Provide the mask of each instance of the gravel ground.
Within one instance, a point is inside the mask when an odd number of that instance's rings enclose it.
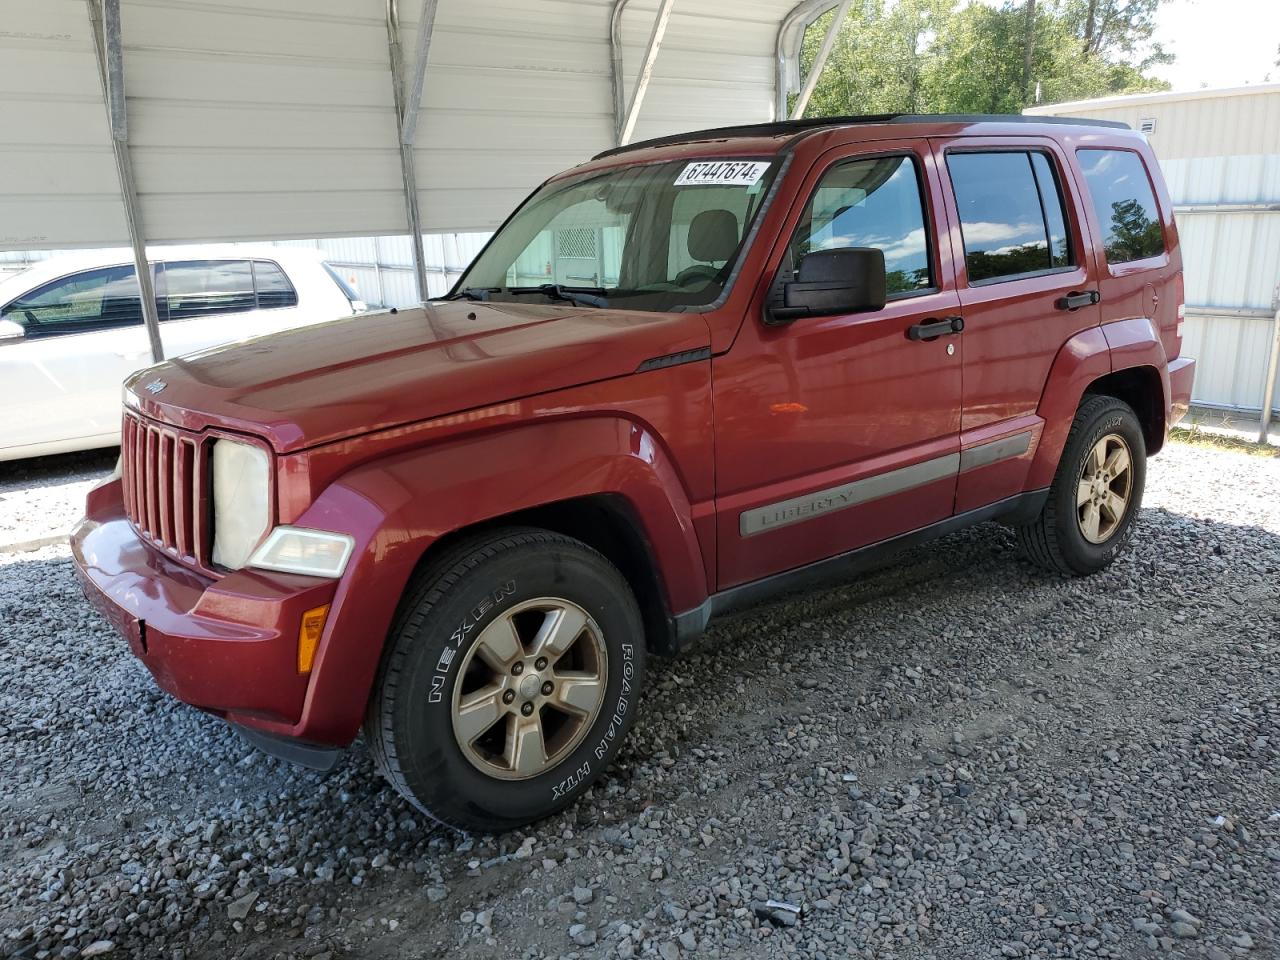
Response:
[[[642,716],[615,768],[583,803],[533,829],[497,838],[465,837],[429,825],[382,785],[360,745],[327,777],[297,770],[253,752],[221,723],[168,699],[77,594],[64,546],[0,556],[0,954],[18,956],[494,958],[697,957],[1280,957],[1280,461],[1173,444],[1154,464],[1135,546],[1106,573],[1069,583],[1037,572],[1016,558],[1008,531],[990,524],[949,537],[847,587],[806,595],[719,623],[694,654],[654,666]],[[770,897],[799,906],[800,914],[758,907]]]
[[[16,550],[25,551],[65,538],[67,532],[83,513],[85,496],[90,488],[112,470],[119,452],[118,447],[16,462],[0,462],[0,553]]]

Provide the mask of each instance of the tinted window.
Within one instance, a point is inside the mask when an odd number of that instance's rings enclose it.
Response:
[[[1163,232],[1151,184],[1142,161],[1136,153],[1127,151],[1088,149],[1077,152],[1102,233],[1107,263],[1128,262],[1158,255],[1164,251]]]
[[[952,153],[947,160],[961,224],[969,283],[978,283],[1064,267],[1070,263],[1062,203],[1051,166],[1043,155],[1023,152],[997,152],[989,153]]]
[[[258,306],[265,309],[297,306],[298,301],[297,294],[286,276],[278,265],[269,261],[253,261],[254,281]]]
[[[142,323],[140,294],[134,267],[122,265],[83,272],[48,283],[6,305],[0,315],[25,327],[29,336],[52,335]]]
[[[814,251],[850,247],[876,247],[884,252],[887,275],[887,292],[895,294],[932,287],[926,226],[918,173],[912,159],[905,157],[861,159],[840,163],[825,174],[810,199],[790,246],[791,266],[797,269],[802,256]]]
[[[1060,188],[1049,158],[1043,153],[1031,153],[1030,157],[1046,222],[1049,242],[1050,262],[1052,267],[1063,267],[1071,264],[1070,252],[1062,198]]]
[[[205,315],[239,312],[255,309],[256,303],[252,272],[248,261],[199,260],[166,263],[157,273],[156,293],[160,306],[161,319],[177,320]]]

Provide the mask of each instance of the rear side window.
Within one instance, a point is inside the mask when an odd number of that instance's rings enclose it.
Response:
[[[969,284],[999,281],[1069,268],[1072,262],[1061,192],[1051,163],[1044,153],[1032,152],[949,153],[947,163],[961,223]]]
[[[0,310],[0,316],[24,326],[28,337],[48,336],[83,332],[142,323],[140,294],[134,267],[122,265],[86,271],[52,281],[16,299]]]
[[[802,258],[810,252],[851,247],[879,248],[884,253],[888,294],[902,294],[930,288],[933,284],[930,268],[928,237],[919,176],[914,162],[907,156],[857,159],[839,163],[826,172],[813,193],[799,223],[789,249],[791,269],[797,269]]]
[[[279,266],[271,261],[254,260],[253,265],[254,281],[258,306],[263,309],[293,307],[297,305],[298,299],[295,289]]]
[[[204,315],[233,313],[256,309],[256,300],[250,263],[246,260],[195,260],[165,263],[162,270],[157,270],[156,294],[159,302],[161,319],[174,320],[187,319]]]
[[[1102,235],[1107,263],[1123,263],[1160,255],[1164,250],[1163,232],[1153,190],[1144,165],[1139,155],[1131,151],[1092,149],[1080,149],[1078,159],[1085,178]]]

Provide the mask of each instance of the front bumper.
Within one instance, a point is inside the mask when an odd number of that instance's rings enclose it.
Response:
[[[276,735],[307,739],[310,732],[303,720],[310,676],[297,673],[297,644],[302,613],[334,600],[335,582],[311,577],[243,570],[215,580],[195,572],[140,538],[125,515],[119,479],[96,488],[89,496],[86,516],[70,535],[74,566],[88,600],[125,638],[161,688],[181,700],[240,725]]]
[[[1168,363],[1168,370],[1170,386],[1170,411],[1168,421],[1168,427],[1176,426],[1186,415],[1190,406],[1196,363],[1194,359],[1180,357]]]

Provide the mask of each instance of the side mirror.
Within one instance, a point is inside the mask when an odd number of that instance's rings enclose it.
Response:
[[[11,320],[5,319],[0,319],[0,344],[10,343],[20,341],[25,338],[25,328],[19,324]]]
[[[879,310],[886,304],[886,274],[883,251],[877,248],[840,248],[810,253],[801,259],[796,279],[782,284],[780,303],[769,310],[773,322],[781,323],[808,316],[832,315]]]

